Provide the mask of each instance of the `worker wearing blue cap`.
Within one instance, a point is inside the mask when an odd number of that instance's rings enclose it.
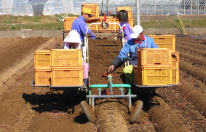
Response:
[[[88,28],[87,24],[86,23],[87,19],[88,21],[89,19],[92,15],[92,13],[91,9],[87,8],[84,8],[81,13],[81,17],[80,15],[78,18],[73,21],[72,26],[72,30],[75,30],[79,33],[81,41],[84,42],[84,38],[87,30]],[[89,28],[88,33],[91,33],[91,37],[92,39],[96,39],[95,35],[92,33],[90,29]]]

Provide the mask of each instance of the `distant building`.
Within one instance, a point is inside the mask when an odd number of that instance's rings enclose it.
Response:
[[[0,0],[0,15],[2,14],[19,15],[38,15],[38,14],[42,15],[46,15],[63,14],[74,14],[74,7],[73,0],[58,0],[60,1],[54,0]]]

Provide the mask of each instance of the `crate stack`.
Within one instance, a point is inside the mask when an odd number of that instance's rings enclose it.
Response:
[[[35,51],[34,63],[35,71],[35,85],[38,86],[83,86],[83,74],[82,57],[82,53],[81,49],[53,49],[49,50],[39,50]]]
[[[80,49],[51,49],[51,70],[52,74],[51,79],[51,86],[83,86],[83,75],[82,56],[82,50]]]
[[[51,61],[50,56],[51,58],[51,54],[50,50],[36,50],[34,54],[34,60],[35,76],[35,85],[40,86],[48,86],[50,85],[51,75],[51,69],[50,65]]]
[[[137,52],[138,56],[138,64],[134,69],[134,73],[135,77],[134,82],[138,84],[139,85],[174,85],[179,84],[179,54],[175,49],[175,35],[147,35],[150,37],[154,39],[155,44],[157,44],[159,48],[141,49],[140,48]]]
[[[171,65],[172,67],[171,54],[171,50],[167,48],[145,48],[143,49],[138,49],[137,53],[138,59],[137,65],[138,66],[134,67],[134,75],[135,80],[133,81],[139,85],[171,85],[172,83],[172,70]]]
[[[179,84],[179,53],[176,51],[174,50],[176,50],[175,47],[176,42],[175,35],[147,35],[150,37],[154,39],[155,44],[157,44],[159,48],[170,48],[168,49],[172,50],[172,55],[173,53],[172,58],[172,84]]]

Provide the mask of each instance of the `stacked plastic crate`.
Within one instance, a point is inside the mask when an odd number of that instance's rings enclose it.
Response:
[[[83,75],[82,56],[82,50],[78,49],[52,49],[51,52],[51,67],[52,75],[51,82],[51,86],[83,86]]]
[[[171,85],[172,83],[172,78],[171,59],[171,50],[170,50],[166,48],[144,48],[146,49],[141,49],[137,51],[138,57],[138,62],[137,67],[134,67],[135,81],[138,85]]]
[[[160,35],[150,35],[150,37],[154,38],[154,42],[158,45],[159,48],[141,49],[140,48],[137,52],[138,56],[138,64],[134,69],[134,73],[135,77],[134,81],[139,85],[149,85],[147,86],[156,85],[172,85],[179,84],[179,53],[175,51],[175,36],[173,35],[164,35],[166,36]]]
[[[147,35],[150,37],[154,39],[155,44],[157,44],[159,48],[170,48],[168,49],[172,50],[172,58],[171,56],[172,64],[172,84],[179,84],[179,53],[176,51],[174,50],[176,50],[175,47],[176,42],[175,35]]]
[[[34,56],[34,60],[35,76],[35,85],[40,86],[48,86],[50,85],[51,75],[51,70],[50,65],[51,61],[50,58],[51,54],[50,50],[36,50]]]

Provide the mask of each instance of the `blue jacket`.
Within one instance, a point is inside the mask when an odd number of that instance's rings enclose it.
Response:
[[[141,44],[138,43],[134,43],[134,39],[131,39],[125,43],[125,44],[122,48],[118,56],[118,59],[119,57],[122,61],[128,57],[128,53],[130,53],[129,59],[132,60],[136,60],[137,58],[137,49],[145,48],[145,41],[146,43],[146,48],[158,48],[158,47],[154,42],[153,38],[151,38],[147,36],[144,35],[145,39]]]
[[[72,30],[75,30],[79,33],[81,41],[84,42],[84,38],[88,27],[86,23],[84,18],[81,16],[78,17],[78,18],[73,21],[72,26]],[[88,33],[91,33],[91,37],[92,39],[96,39],[95,35],[91,32],[90,28],[88,31]]]
[[[124,33],[124,37],[125,41],[127,36],[127,41],[133,38],[130,37],[130,36],[132,32],[131,28],[129,24],[130,23],[122,23],[124,22],[120,23],[121,28],[122,27]],[[121,32],[121,30],[119,29],[120,34]]]

